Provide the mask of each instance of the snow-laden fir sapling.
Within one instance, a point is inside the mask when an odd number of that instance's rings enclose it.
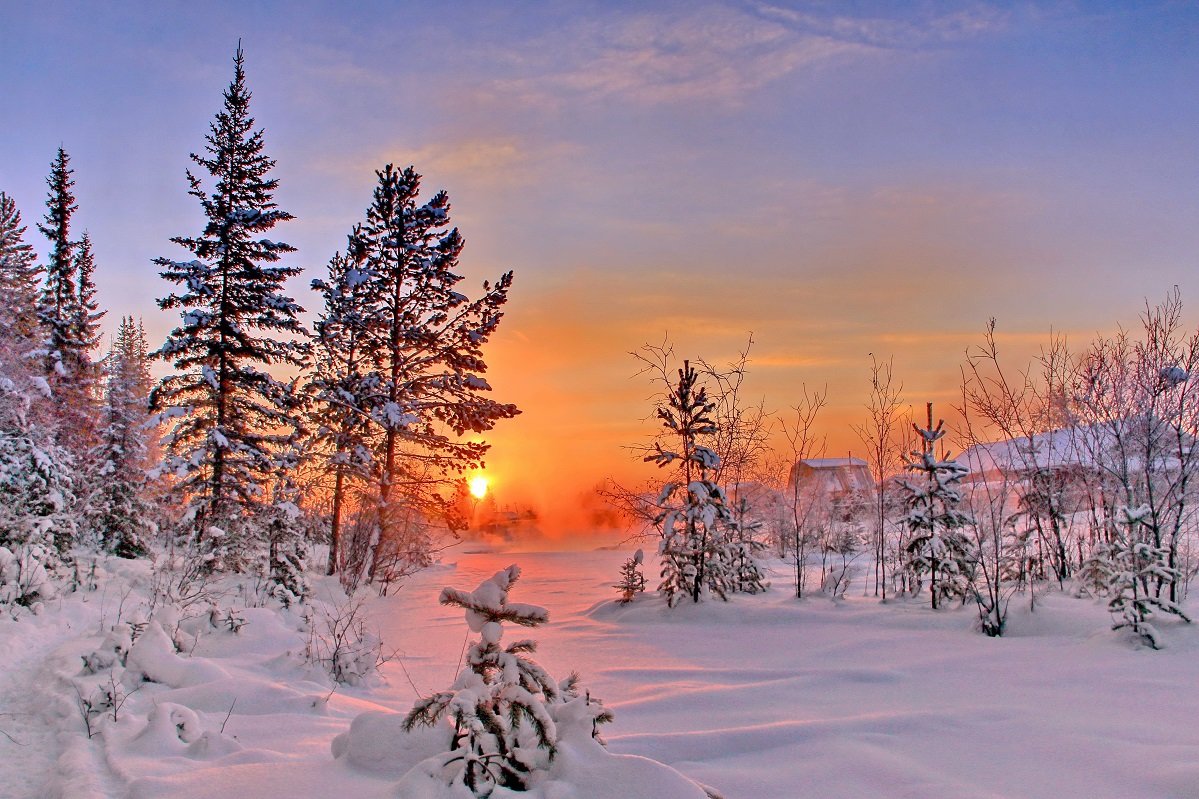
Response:
[[[611,720],[611,714],[587,694],[579,695],[577,674],[559,683],[528,656],[536,650],[535,641],[523,639],[501,646],[504,622],[533,628],[549,621],[546,608],[508,601],[508,593],[521,571],[514,564],[481,583],[472,593],[446,587],[441,594],[440,603],[464,608],[468,627],[480,636],[467,652],[467,664],[450,690],[439,692],[416,703],[403,723],[406,730],[448,722],[452,727],[449,751],[439,756],[441,777],[450,785],[464,785],[477,797],[488,797],[497,786],[515,790],[527,790],[533,774],[548,770],[565,725],[587,723],[594,738],[598,725]]]
[[[621,581],[613,587],[621,592],[620,603],[625,604],[631,602],[637,594],[643,592],[646,587],[646,580],[641,568],[644,557],[643,550],[639,549],[621,567]]]
[[[927,573],[929,577],[932,609],[938,609],[949,597],[965,600],[971,580],[976,554],[961,530],[971,519],[960,507],[962,500],[958,485],[968,471],[962,464],[935,455],[934,446],[945,434],[943,420],[933,427],[932,404],[928,403],[928,427],[913,426],[922,443],[921,450],[910,453],[906,468],[923,476],[921,481],[903,481],[903,487],[907,491],[905,523],[912,535],[905,547],[907,560],[905,567],[918,591],[922,577]]]

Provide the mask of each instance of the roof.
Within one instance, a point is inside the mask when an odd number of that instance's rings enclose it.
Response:
[[[1076,466],[1094,467],[1125,459],[1128,466],[1134,469],[1141,469],[1143,458],[1137,456],[1138,451],[1143,450],[1146,437],[1144,421],[1121,420],[1117,423],[1102,425],[1080,425],[1002,441],[974,445],[955,458],[956,462],[965,466],[973,473],[998,471],[1007,472],[1062,468]],[[1174,433],[1164,422],[1152,427],[1152,435],[1159,440],[1153,448],[1156,468],[1178,468],[1178,456],[1172,450],[1177,444],[1171,440]],[[1125,454],[1121,454],[1127,442],[1137,442]],[[1184,439],[1192,446],[1194,439],[1184,432]]]
[[[830,469],[854,467],[866,467],[869,465],[863,460],[858,458],[848,457],[846,458],[818,458],[802,459],[799,463],[813,469]]]
[[[1007,472],[1030,469],[1058,468],[1082,463],[1091,460],[1085,453],[1085,446],[1077,428],[1065,428],[1029,436],[971,446],[954,460],[974,473],[998,470]]]

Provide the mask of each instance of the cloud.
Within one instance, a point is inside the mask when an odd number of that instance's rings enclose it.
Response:
[[[613,12],[568,23],[534,41],[523,43],[521,53],[493,53],[494,63],[505,63],[512,74],[499,76],[471,94],[473,98],[550,109],[580,98],[596,102],[616,98],[646,105],[703,101],[738,106],[748,94],[789,76],[838,62],[885,57],[947,45],[1003,30],[1009,19],[1004,12],[982,5],[901,19],[803,12],[770,3],[747,3],[690,5],[667,11]]]
[[[751,2],[746,7],[762,19],[774,21],[800,34],[824,36],[833,40],[887,50],[916,50],[956,43],[1005,30],[1010,22],[1010,13],[982,3],[940,12],[915,9],[902,5],[914,18],[898,19],[881,16],[849,16],[838,14],[823,16],[767,2]]]
[[[612,15],[607,18],[581,20],[531,46],[532,55],[517,61],[518,74],[489,82],[485,94],[538,106],[556,106],[565,97],[598,100],[618,97],[647,105],[708,99],[733,104],[745,94],[802,69],[845,56],[867,54],[874,46],[798,29],[770,18],[729,7],[693,7],[684,13],[656,12]]]

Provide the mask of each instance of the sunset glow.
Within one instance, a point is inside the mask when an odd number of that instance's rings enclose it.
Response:
[[[482,499],[487,493],[489,485],[489,481],[487,477],[482,475],[476,475],[469,480],[468,484],[471,495],[477,499]]]

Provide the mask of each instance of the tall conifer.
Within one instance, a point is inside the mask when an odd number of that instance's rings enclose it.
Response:
[[[192,161],[213,180],[211,188],[188,169],[189,193],[199,201],[207,221],[199,236],[171,239],[192,254],[192,260],[155,259],[163,277],[181,288],[158,301],[161,309],[180,309],[183,323],[171,333],[156,355],[173,363],[176,373],[163,379],[152,394],[152,407],[172,424],[164,441],[164,466],[179,477],[179,487],[190,499],[184,518],[187,532],[211,568],[240,568],[244,563],[247,527],[267,498],[280,450],[293,440],[296,423],[291,388],[265,371],[272,365],[304,366],[307,347],[298,315],[304,310],[283,292],[285,281],[302,271],[297,267],[277,265],[281,257],[295,248],[264,236],[277,224],[294,218],[273,202],[278,180],[267,176],[276,163],[263,153],[263,133],[249,113],[250,92],[246,89],[243,53],[239,44],[234,60],[234,78],[224,93],[224,105],[211,124],[203,154],[191,154]]]
[[[122,557],[135,557],[145,553],[148,540],[156,530],[154,507],[147,497],[146,487],[148,354],[140,323],[135,323],[132,317],[123,317],[106,362],[106,385],[99,444],[92,454],[100,478],[86,513],[86,528],[102,549]]]
[[[463,277],[455,272],[464,241],[456,228],[450,228],[450,202],[444,190],[418,205],[421,176],[411,167],[398,171],[390,164],[377,172],[378,182],[365,221],[351,237],[350,255],[363,282],[362,344],[372,361],[352,400],[355,410],[371,427],[372,489],[378,514],[365,549],[364,572],[373,578],[380,559],[380,546],[403,552],[409,545],[388,538],[410,534],[413,512],[425,517],[444,516],[448,509],[447,490],[464,470],[481,466],[489,445],[466,436],[490,430],[498,420],[517,415],[517,407],[490,399],[482,348],[499,325],[513,273],[504,273],[494,285],[484,282],[482,295],[473,300],[456,290]]]
[[[31,245],[25,241],[26,228],[23,224],[14,199],[0,191],[0,335],[18,357],[26,355],[40,344],[38,315],[39,286],[43,272]]]
[[[78,244],[70,239],[70,221],[77,208],[72,190],[74,185],[67,152],[60,146],[51,167],[51,172],[46,181],[49,188],[46,216],[38,228],[49,240],[51,248],[45,271],[45,283],[38,306],[38,316],[43,327],[46,368],[52,387],[57,388],[69,379],[67,352],[73,348],[73,334],[78,298],[76,283],[77,264],[75,256]]]

